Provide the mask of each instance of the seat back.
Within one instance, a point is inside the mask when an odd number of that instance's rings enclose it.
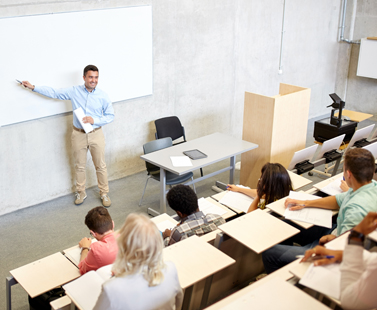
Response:
[[[184,128],[181,124],[179,118],[175,116],[170,116],[172,117],[167,117],[156,120],[155,119],[156,135],[156,139],[162,139],[160,138],[170,137],[173,141],[179,138],[183,137],[184,141],[186,141],[185,135]]]
[[[165,148],[173,146],[172,142],[172,138],[168,137],[165,138],[159,139],[152,141],[149,142],[143,145],[143,150],[145,155],[146,154],[151,153]],[[152,164],[148,162],[146,162],[146,166],[148,173],[149,174],[158,172],[160,169],[159,167]]]

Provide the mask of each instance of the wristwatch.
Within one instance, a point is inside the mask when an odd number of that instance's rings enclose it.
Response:
[[[357,245],[363,246],[364,244],[365,237],[364,234],[361,233],[353,230],[351,230],[349,235],[348,238],[348,244]]]
[[[92,249],[89,247],[82,247],[81,250],[81,254],[83,250],[86,249],[89,251]]]

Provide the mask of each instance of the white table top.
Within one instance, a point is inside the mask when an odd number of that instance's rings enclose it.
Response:
[[[213,204],[226,211],[228,212],[222,215],[222,216],[225,220],[236,215],[236,213],[231,210],[227,207],[221,204],[217,201],[214,199],[210,197],[205,198],[207,201]]]
[[[184,289],[235,263],[235,260],[231,258],[216,248],[197,236],[193,236],[176,243],[163,249],[164,261],[172,261],[176,266],[181,287]]]
[[[231,157],[240,154],[258,147],[258,145],[256,144],[241,140],[225,134],[219,133],[215,133],[202,137],[148,154],[140,156],[142,159],[162,168],[173,173],[180,175],[187,173]],[[195,160],[191,160],[193,166],[187,167],[174,167],[169,156],[182,156],[184,151],[197,149],[207,155],[207,158]]]
[[[343,171],[342,173],[340,173],[323,181],[320,182],[313,185],[313,187],[317,188],[318,190],[322,190],[321,189],[329,184],[343,175]]]
[[[259,209],[247,214],[246,214],[220,226],[219,229],[231,237],[257,253],[260,253],[298,233],[299,233],[299,230],[288,224],[287,224],[266,212]]]
[[[237,295],[233,297],[231,302],[227,301],[228,298],[219,302],[208,308],[210,310],[218,309],[231,310],[235,309],[239,310],[260,309],[273,309],[292,310],[311,309],[316,310],[331,309],[298,288],[290,284],[278,277],[269,278],[269,279],[259,286],[251,285],[236,293],[230,296]]]
[[[62,285],[79,277],[80,275],[79,269],[72,263],[61,253],[56,253],[31,263],[10,271],[11,274],[32,298],[48,291],[58,286]]]
[[[288,171],[288,173],[290,177],[292,184],[293,189],[296,190],[309,184],[313,181],[306,178],[296,174],[290,171]]]

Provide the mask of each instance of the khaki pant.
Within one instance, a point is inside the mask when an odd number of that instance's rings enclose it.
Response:
[[[88,150],[89,148],[96,171],[98,186],[100,190],[100,196],[109,192],[106,163],[105,162],[105,140],[102,128],[100,128],[93,132],[87,134],[76,130],[74,128],[72,132],[71,140],[73,152],[76,178],[76,192],[85,191],[86,175],[85,170]]]

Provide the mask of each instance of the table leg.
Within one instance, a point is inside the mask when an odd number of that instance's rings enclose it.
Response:
[[[203,292],[200,308],[200,309],[204,309],[206,306],[208,302],[208,299],[211,286],[213,278],[213,274],[206,279],[205,286]]]
[[[189,309],[190,304],[194,285],[191,285],[191,286],[185,289],[183,303],[181,309],[181,310],[185,310]]]
[[[164,169],[160,168],[160,210],[160,214],[166,213],[166,197],[165,193],[166,189],[166,173]]]
[[[331,176],[335,176],[337,174],[338,168],[340,164],[342,158],[341,156],[338,160],[337,158],[335,165]]]
[[[236,156],[232,156],[230,159],[230,167],[231,167],[229,180],[229,184],[234,184],[234,180],[235,168],[236,160]]]
[[[6,310],[11,310],[11,286],[12,286],[18,283],[14,278],[13,276],[9,277],[6,277]]]

